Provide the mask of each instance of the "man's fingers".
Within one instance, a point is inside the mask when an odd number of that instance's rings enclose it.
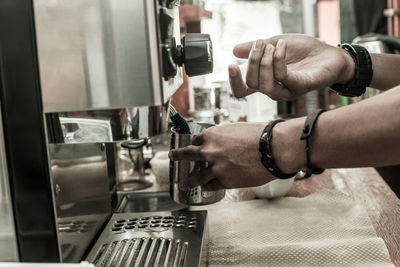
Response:
[[[284,84],[276,80],[275,69],[274,55],[276,50],[274,46],[270,44],[268,44],[264,52],[264,55],[261,61],[260,66],[259,91],[264,94],[265,94],[274,100],[290,99],[293,97],[290,91],[286,88]]]
[[[246,77],[246,83],[248,87],[257,89],[259,85],[259,72],[260,62],[263,56],[265,47],[265,43],[261,40],[257,40],[254,44],[249,56],[247,72]]]
[[[280,39],[277,43],[277,45],[275,51],[273,60],[274,70],[274,75],[275,79],[283,83],[287,75],[287,67],[285,58],[286,56],[286,44],[284,40]]]
[[[228,70],[229,72],[229,79],[232,90],[233,93],[235,97],[240,98],[244,97],[251,94],[255,92],[256,91],[250,88],[244,83],[239,67],[235,65],[230,65]]]
[[[204,189],[208,191],[215,191],[226,188],[220,183],[221,182],[217,179],[214,179],[212,180],[205,185],[204,184]]]
[[[241,58],[248,58],[253,45],[254,41],[252,42],[248,42],[236,45],[233,50],[233,53],[236,57]],[[264,43],[269,43],[275,46],[278,40],[284,38],[284,36],[280,35],[282,36],[276,36],[264,40]]]
[[[200,152],[200,148],[199,146],[189,145],[189,146],[172,150],[170,151],[168,155],[170,159],[175,161],[180,160],[202,161],[205,161],[204,157]]]
[[[260,71],[259,88],[260,92],[266,94],[271,97],[275,97],[274,92],[274,78],[273,57],[275,48],[272,44],[268,44],[264,52],[262,59],[260,63]]]
[[[215,178],[215,176],[211,169],[211,166],[194,173],[184,181],[182,181],[179,185],[180,189],[186,191],[190,189],[198,186],[207,184],[209,181]]]

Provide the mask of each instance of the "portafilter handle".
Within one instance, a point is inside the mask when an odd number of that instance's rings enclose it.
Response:
[[[173,49],[172,53],[173,59],[178,66],[184,65],[187,76],[194,76],[206,74],[213,72],[213,56],[212,43],[209,34],[189,33],[184,36],[181,41],[181,45],[176,46],[174,37],[171,41],[171,46]]]

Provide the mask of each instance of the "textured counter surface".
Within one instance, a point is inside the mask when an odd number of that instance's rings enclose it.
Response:
[[[207,266],[214,267],[237,266],[243,267],[250,266],[254,267],[259,266],[290,266],[315,267],[323,266],[338,267],[347,266],[358,267],[393,266],[383,240],[377,237],[373,227],[363,206],[357,203],[350,197],[336,190],[324,189],[302,198],[294,197],[288,197],[271,200],[264,199],[229,203],[219,203],[209,207],[209,234]]]
[[[292,196],[303,197],[324,188],[328,188],[337,190],[353,198],[354,200],[365,208],[378,237],[383,239],[390,255],[392,261],[396,266],[400,266],[400,201],[394,193],[377,172],[374,168],[359,168],[355,169],[335,169],[325,171],[322,175],[316,176],[308,180],[296,181],[289,194]]]
[[[373,168],[361,168],[356,169],[339,169],[327,170],[321,175],[305,180],[296,181],[288,195],[301,198],[323,190],[330,189],[349,197],[353,202],[361,207],[366,212],[365,217],[369,217],[369,226],[375,230],[374,236],[381,237],[389,253],[391,261],[397,266],[400,266],[400,201],[379,175]],[[247,189],[241,189],[235,196],[230,197],[230,201],[240,201],[252,199],[255,196]],[[268,221],[264,222],[267,226]]]

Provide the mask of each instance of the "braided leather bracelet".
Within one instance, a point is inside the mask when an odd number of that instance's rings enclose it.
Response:
[[[260,138],[259,145],[259,150],[262,156],[261,157],[261,161],[264,167],[274,176],[281,179],[287,179],[291,178],[297,174],[297,171],[296,173],[286,174],[284,173],[276,166],[275,161],[272,154],[272,145],[271,147],[272,139],[272,133],[273,127],[277,124],[281,122],[283,122],[283,120],[276,120],[272,121],[265,127],[263,132]]]
[[[327,110],[319,109],[309,114],[306,119],[300,140],[306,140],[306,149],[307,167],[304,178],[308,178],[309,177],[313,174],[320,174],[325,170],[313,167],[311,163],[310,156],[310,149],[309,138],[311,135],[314,127],[318,118],[322,113],[326,111]]]

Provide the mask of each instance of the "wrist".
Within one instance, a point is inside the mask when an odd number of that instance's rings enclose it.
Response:
[[[273,155],[276,164],[281,171],[285,173],[293,173],[305,169],[307,164],[306,160],[305,149],[305,144],[300,139],[300,134],[301,134],[304,122],[304,118],[300,118],[296,119],[292,119],[288,121],[277,124],[273,129],[273,133],[272,146]]]
[[[339,76],[336,83],[343,84],[347,84],[351,81],[353,80],[355,73],[355,64],[354,60],[350,54],[345,50],[341,48],[334,48],[337,49],[340,53],[340,55],[342,59],[343,64],[340,73],[339,71]]]

